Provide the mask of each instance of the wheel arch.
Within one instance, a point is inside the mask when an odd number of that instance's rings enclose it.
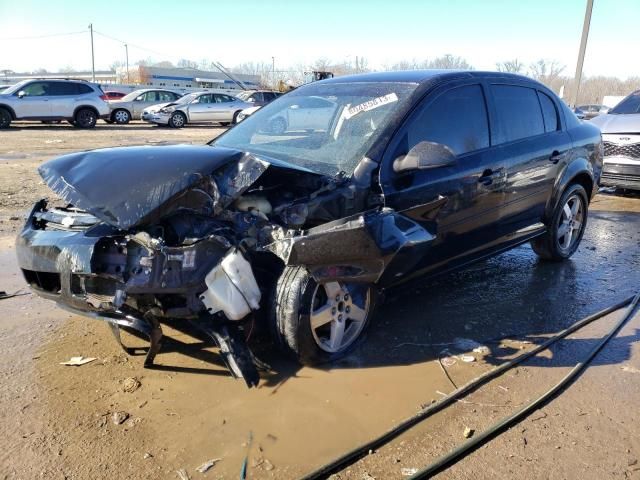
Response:
[[[77,107],[76,107],[73,112],[73,118],[75,119],[76,116],[79,111],[83,109],[89,109],[93,111],[96,114],[97,118],[100,118],[100,114],[96,108],[97,107],[95,107],[91,105],[81,105]]]
[[[596,193],[597,185],[594,179],[594,171],[593,166],[586,158],[576,158],[567,165],[562,172],[562,174],[558,176],[553,188],[553,192],[545,208],[545,221],[552,218],[553,214],[562,195],[566,188],[573,184],[579,184],[583,186],[587,194],[588,200],[591,200]]]
[[[2,108],[6,110],[10,113],[12,121],[17,119],[16,116],[15,112],[12,107],[6,104],[4,104],[0,103],[0,108]]]

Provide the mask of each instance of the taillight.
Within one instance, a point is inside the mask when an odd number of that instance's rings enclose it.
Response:
[[[100,99],[104,100],[102,101],[106,101],[108,100],[108,96],[105,94],[104,94],[100,96]]]

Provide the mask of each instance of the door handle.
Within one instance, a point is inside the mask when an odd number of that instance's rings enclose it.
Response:
[[[554,150],[549,158],[549,162],[550,161],[554,164],[556,164],[563,160],[565,156],[565,153],[562,153],[557,150]]]
[[[483,185],[487,186],[492,184],[495,177],[497,177],[501,175],[502,168],[494,170],[490,169],[485,169],[482,173],[482,175],[478,178],[478,182]]]

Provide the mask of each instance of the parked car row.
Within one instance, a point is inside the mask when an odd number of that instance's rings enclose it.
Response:
[[[21,120],[33,120],[48,123],[66,121],[80,128],[93,128],[99,118],[109,123],[126,124],[133,120],[143,119],[155,123],[178,128],[193,122],[215,122],[223,124],[235,123],[238,113],[243,109],[257,105],[265,105],[277,97],[280,93],[260,90],[242,91],[239,98],[228,94],[207,92],[198,92],[185,95],[179,92],[163,89],[140,89],[125,95],[118,92],[103,92],[99,85],[82,80],[62,79],[38,79],[19,82],[0,91],[0,128],[8,128],[12,121]]]

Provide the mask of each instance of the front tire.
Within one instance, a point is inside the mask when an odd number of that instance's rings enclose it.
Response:
[[[96,112],[91,109],[87,108],[81,108],[76,114],[74,120],[74,126],[79,128],[86,129],[90,129],[95,127],[97,121],[97,117]]]
[[[563,194],[554,213],[546,233],[532,240],[531,245],[535,253],[542,259],[552,261],[562,261],[571,257],[578,248],[585,230],[588,216],[588,196],[583,186],[579,184],[573,184],[568,187]]]
[[[168,125],[173,128],[180,128],[184,127],[187,122],[187,119],[184,113],[180,112],[174,112],[170,118],[168,122]]]
[[[111,120],[116,123],[119,124],[127,124],[129,123],[131,119],[131,115],[130,114],[127,110],[123,109],[118,109],[113,112],[111,116]]]
[[[346,355],[361,339],[375,307],[375,291],[372,285],[338,282],[317,283],[304,267],[286,267],[277,283],[272,301],[271,324],[276,341],[283,350],[303,365],[312,365],[334,361]]]

